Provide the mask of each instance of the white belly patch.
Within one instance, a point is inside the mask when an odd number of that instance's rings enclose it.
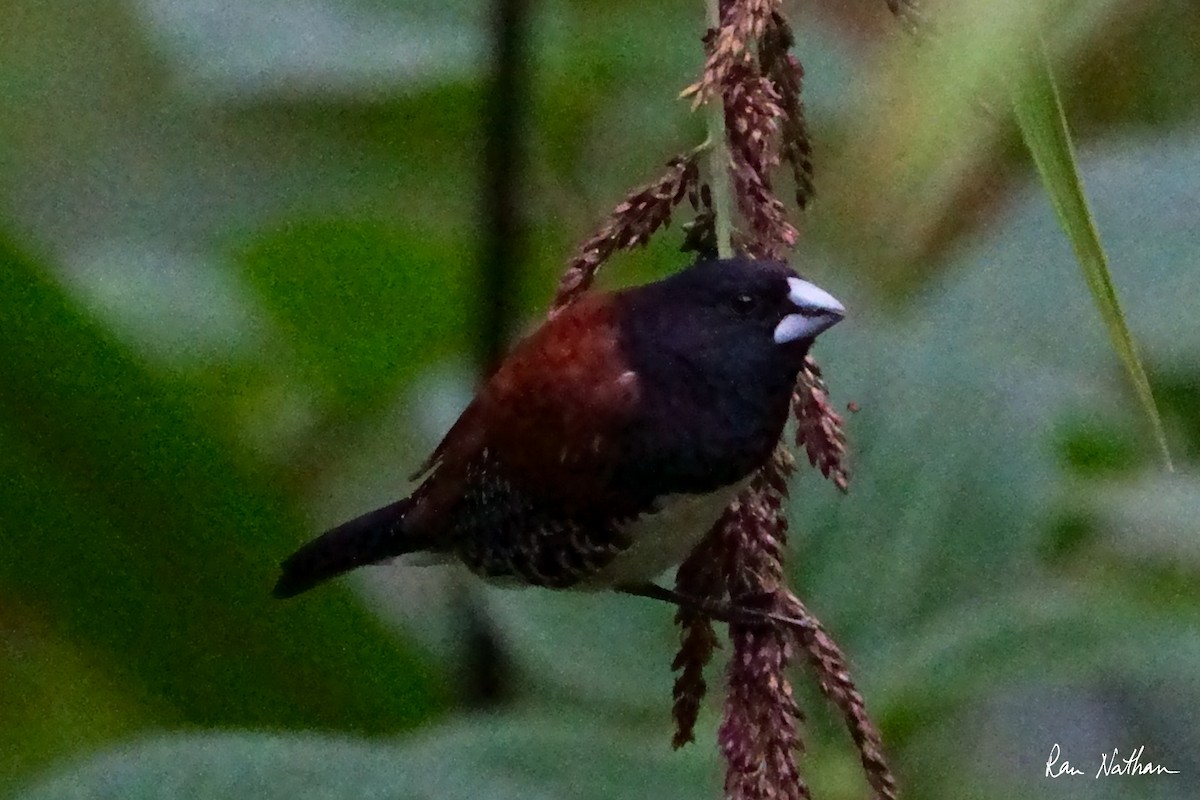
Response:
[[[630,524],[626,531],[632,541],[630,547],[616,556],[608,566],[573,587],[584,591],[608,589],[616,585],[646,583],[682,562],[712,527],[730,503],[751,481],[747,479],[705,495],[678,494],[666,496],[660,502],[660,511],[644,514]]]

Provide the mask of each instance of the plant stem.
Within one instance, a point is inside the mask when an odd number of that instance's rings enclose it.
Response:
[[[714,221],[718,258],[725,259],[733,257],[732,234],[732,212],[733,206],[729,167],[730,157],[726,132],[723,91],[706,102],[708,140],[711,144],[710,156],[710,185],[713,199]],[[721,23],[720,0],[707,0],[709,23],[714,30],[719,29]]]

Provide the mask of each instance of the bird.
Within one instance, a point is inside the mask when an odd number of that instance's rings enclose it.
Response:
[[[816,337],[845,317],[844,305],[780,260],[703,259],[660,280],[612,292],[588,291],[515,345],[413,477],[422,480],[410,495],[342,524],[308,542],[283,561],[273,595],[287,599],[361,566],[390,562],[460,562],[487,581],[502,585],[669,595],[652,580],[680,563],[772,454],[788,420],[794,383]]]

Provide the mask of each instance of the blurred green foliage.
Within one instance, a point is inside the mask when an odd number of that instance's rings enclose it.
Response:
[[[1014,98],[1014,113],[1026,144],[1064,231],[1068,238],[1099,313],[1108,329],[1112,346],[1128,373],[1130,381],[1148,419],[1150,432],[1158,445],[1164,468],[1172,472],[1173,466],[1160,414],[1113,282],[1107,257],[1081,182],[1072,140],[1058,88],[1044,43],[1040,39],[1032,50],[1031,67],[1025,79],[1019,82]]]
[[[293,4],[13,0],[0,27],[0,763],[0,795],[41,800],[117,797],[717,797],[714,696],[695,747],[670,753],[668,715],[674,635],[668,610],[629,598],[486,590],[441,571],[374,570],[288,605],[267,599],[277,559],[324,524],[394,497],[468,393],[477,317],[481,102],[487,15],[480,4],[365,0]],[[1013,53],[998,26],[1040,19],[1024,1],[932,46],[916,47],[872,4],[809,3],[794,10],[817,149],[818,197],[796,264],[849,301],[854,317],[818,348],[836,399],[862,408],[849,416],[854,478],[848,497],[803,472],[794,487],[793,584],[848,651],[908,797],[1127,797],[1133,781],[1046,782],[1040,771],[1053,741],[1088,766],[1116,746],[1182,771],[1134,786],[1139,797],[1187,798],[1199,762],[1200,642],[1200,333],[1193,310],[1200,293],[1200,133],[1192,40],[1200,15],[1187,1],[1057,3],[1047,32],[1070,118],[1085,132],[1080,167],[1130,325],[1141,349],[1180,471],[1164,476],[1077,266],[1002,107],[979,107]],[[562,2],[536,8],[525,215],[532,235],[519,291],[524,322],[538,318],[570,249],[625,192],[703,134],[676,95],[698,67],[703,5]],[[863,796],[853,748],[797,668],[797,684],[810,718],[804,769],[819,797]],[[484,713],[464,703],[463,606],[487,621],[509,662],[507,703]],[[609,285],[644,279],[680,266],[674,226],[645,252],[616,259],[602,278]]]

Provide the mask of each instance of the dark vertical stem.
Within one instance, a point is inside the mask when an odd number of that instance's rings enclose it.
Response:
[[[484,162],[482,196],[485,225],[478,260],[479,270],[480,334],[477,340],[476,360],[482,374],[489,374],[502,359],[515,307],[519,265],[525,254],[522,208],[523,191],[525,99],[529,96],[527,61],[528,0],[493,0],[491,75],[483,97]],[[486,617],[468,596],[463,597],[465,637],[464,691],[467,704],[484,707],[502,702],[509,693],[508,666],[502,647]]]
[[[485,370],[493,368],[503,355],[515,299],[519,262],[525,254],[522,218],[523,177],[525,154],[523,138],[526,99],[529,95],[527,67],[528,0],[494,0],[492,24],[492,70],[484,101],[485,144],[483,193],[486,228],[479,261],[481,269],[482,329],[478,357]]]

